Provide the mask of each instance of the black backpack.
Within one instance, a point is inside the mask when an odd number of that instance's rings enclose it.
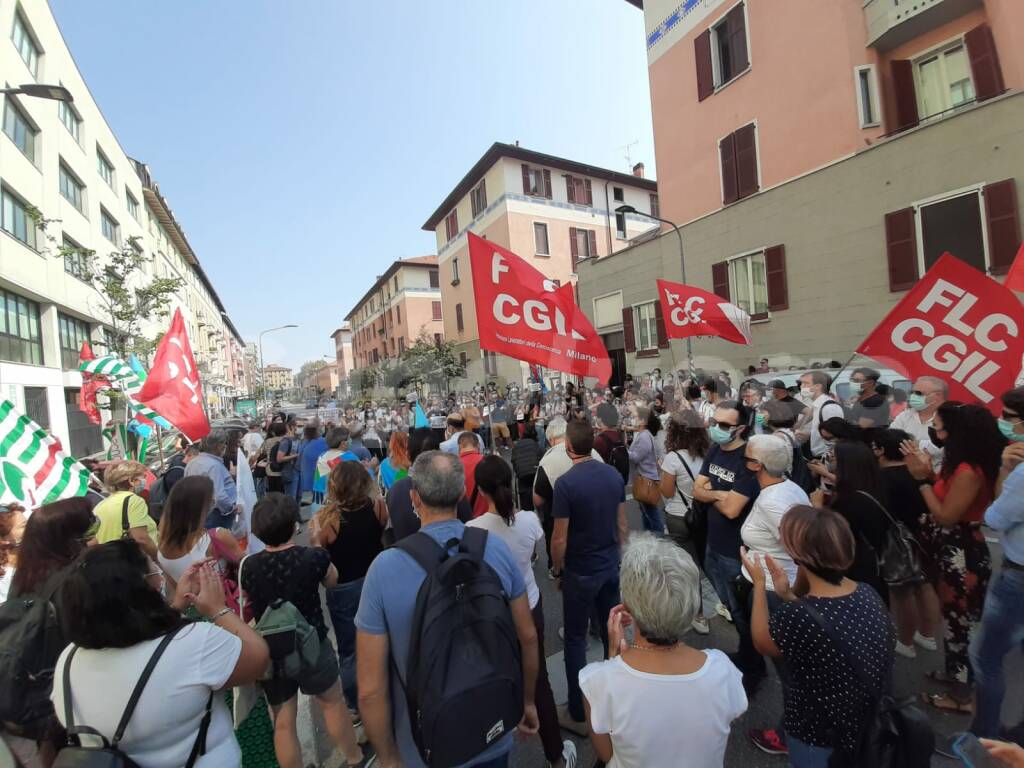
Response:
[[[271,446],[268,458],[269,460],[269,468],[272,472],[279,473],[282,471],[283,465],[278,462],[277,460],[283,439]]]
[[[13,596],[0,605],[0,722],[10,722],[20,727],[28,737],[41,738],[53,710],[50,698],[56,661],[67,644],[60,626],[53,599],[67,572],[60,571],[49,578],[42,586],[37,595],[28,594]]]
[[[149,660],[134,688],[116,729],[113,739],[108,741],[99,731],[88,726],[74,724],[70,675],[71,664],[78,647],[72,647],[65,662],[62,679],[66,729],[68,734],[68,745],[59,752],[53,764],[53,768],[141,768],[138,764],[118,747],[140,697],[157,663],[171,641],[183,627],[179,627],[165,634]],[[192,768],[199,756],[206,753],[206,737],[212,714],[213,692],[211,691],[195,742],[184,768]],[[83,746],[80,739],[83,735],[101,741],[99,746]]]
[[[599,437],[601,437],[611,445],[609,456],[608,464],[616,469],[622,477],[624,485],[629,483],[630,463],[628,450],[624,443],[618,437],[613,443],[611,438],[602,433]]]
[[[158,524],[162,513],[162,508],[168,497],[172,483],[168,484],[168,479],[176,476],[175,483],[184,476],[185,466],[176,464],[169,467],[151,487],[148,495],[149,514]]]
[[[427,574],[417,594],[404,685],[413,739],[424,762],[431,768],[464,764],[516,729],[524,710],[521,650],[508,598],[497,572],[483,560],[488,532],[478,528],[466,527],[461,542],[453,538],[442,548],[427,534],[418,532],[403,539],[395,545],[412,556]],[[458,551],[451,556],[448,550],[458,544]]]
[[[789,440],[792,446],[792,465],[789,474],[789,479],[798,485],[808,494],[818,489],[820,484],[818,480],[810,471],[801,446],[798,442],[793,440],[788,435],[782,434],[788,440]]]

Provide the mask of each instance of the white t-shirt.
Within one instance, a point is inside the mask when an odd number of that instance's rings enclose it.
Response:
[[[805,491],[795,483],[788,479],[762,489],[741,529],[741,536],[744,544],[750,552],[770,556],[787,574],[791,584],[796,580],[797,567],[780,541],[779,529],[784,515],[795,505],[810,505],[809,498]],[[766,586],[769,591],[773,590],[773,583],[767,567],[763,566],[766,574]],[[744,577],[751,580],[744,568]]]
[[[722,768],[732,721],[746,711],[748,703],[742,684],[742,675],[722,651],[705,649],[706,662],[698,671],[685,675],[664,675],[641,672],[630,667],[621,656],[587,665],[579,674],[579,684],[590,705],[592,727],[595,733],[610,735],[614,754],[606,768]]]
[[[264,436],[258,432],[247,432],[242,438],[241,445],[247,456],[253,455],[257,452],[264,441]]]
[[[687,504],[692,505],[694,478],[699,474],[703,464],[703,459],[691,457],[686,450],[667,451],[661,464],[661,471],[675,476],[677,493],[665,501],[665,512],[670,515],[681,517],[686,515]],[[686,498],[686,505],[682,500],[679,494]],[[686,467],[688,467],[693,474],[688,473]]]
[[[550,448],[544,455],[539,464],[539,468],[544,469],[545,475],[552,488],[559,477],[567,472],[573,465],[573,461],[567,453],[567,445],[564,441]],[[591,450],[591,458],[603,463],[602,458],[595,448]]]
[[[195,741],[211,690],[219,692],[230,676],[241,653],[241,639],[211,623],[195,623],[180,630],[162,655],[145,687],[129,722],[120,746],[135,762],[148,768],[181,768],[186,763]],[[162,638],[156,638],[126,648],[78,649],[71,664],[71,683],[74,723],[94,728],[109,739],[113,736],[134,686]],[[241,765],[241,752],[234,735],[233,722],[222,695],[214,693],[212,715],[206,741],[206,753],[195,762],[196,768],[222,768]],[[62,683],[64,664],[72,645],[61,653],[55,668],[52,698],[58,719],[66,726]]]
[[[921,421],[919,413],[908,407],[891,422],[890,428],[904,431],[911,435],[918,443],[920,448],[932,458],[933,469],[937,470],[941,464],[944,453],[943,449],[935,446],[931,441],[928,429],[934,425],[934,415],[924,422]]]
[[[525,580],[530,609],[535,608],[540,596],[532,565],[532,559],[536,544],[544,539],[543,529],[535,511],[516,511],[513,525],[509,526],[501,516],[495,513],[488,512],[468,522],[467,526],[482,528],[502,539],[508,546]]]
[[[812,404],[812,415],[809,432],[811,452],[814,457],[820,457],[828,452],[828,446],[820,434],[819,427],[822,422],[834,417],[845,418],[845,414],[842,407],[832,395],[826,393],[819,396]]]

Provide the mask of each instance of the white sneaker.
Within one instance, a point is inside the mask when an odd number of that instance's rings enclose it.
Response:
[[[577,749],[575,743],[571,740],[563,740],[563,748],[562,759],[564,764],[564,768],[575,768],[577,763]]]
[[[730,612],[723,603],[718,603],[716,607],[716,613],[720,616],[724,618],[731,623],[733,620]]]
[[[916,631],[913,640],[916,645],[928,651],[937,651],[937,643],[934,637],[925,636]]]
[[[563,627],[559,627],[557,631],[557,634],[560,639],[564,641],[564,625]]]
[[[691,627],[695,632],[701,635],[706,635],[710,634],[710,628],[708,620],[705,617],[699,616],[693,620]]]
[[[909,659],[913,659],[917,657],[916,650],[913,643],[906,645],[898,641],[896,642],[895,653]]]

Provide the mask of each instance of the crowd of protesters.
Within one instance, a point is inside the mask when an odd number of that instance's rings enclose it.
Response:
[[[518,735],[539,738],[547,766],[575,768],[579,763],[577,736],[589,739],[600,766],[722,766],[733,724],[764,685],[771,664],[781,685],[782,718],[746,734],[756,747],[799,768],[869,765],[871,724],[892,697],[897,660],[941,653],[942,667],[922,679],[916,706],[962,716],[957,734],[934,742],[938,752],[954,757],[978,739],[996,765],[1024,766],[1024,723],[1003,723],[1004,659],[1024,638],[1024,387],[1003,393],[999,417],[981,405],[951,401],[943,379],[921,377],[905,393],[882,385],[878,370],[853,369],[845,399],[824,368],[801,373],[795,386],[752,378],[733,388],[729,375],[650,374],[604,389],[479,386],[451,396],[344,404],[307,418],[274,412],[242,433],[216,430],[174,456],[155,480],[139,462],[118,461],[103,469],[104,491],[26,511],[14,505],[0,510],[0,566],[10,587],[0,611],[0,645],[17,635],[39,644],[29,653],[0,646],[0,683],[21,698],[0,695],[5,739],[22,765],[50,766],[63,750],[83,750],[104,742],[144,768],[256,764],[235,734],[261,706],[269,711],[266,747],[285,768],[305,766],[297,730],[298,694],[314,697],[342,766],[507,766]],[[537,579],[547,576],[560,593],[567,701],[557,702],[544,655],[546,606]],[[698,650],[689,633],[709,634],[711,620],[731,623],[729,648]],[[247,526],[241,517],[239,448],[259,497]],[[983,524],[1000,536],[1001,562],[992,562]],[[604,660],[587,664],[589,634],[601,637]],[[628,532],[627,500],[637,502],[642,532]],[[47,621],[26,623],[34,599],[50,607]],[[926,750],[906,765],[927,765]],[[765,359],[749,374],[770,373]]]

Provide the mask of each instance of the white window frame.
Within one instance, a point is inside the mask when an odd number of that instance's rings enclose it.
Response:
[[[546,222],[533,221],[534,247],[535,255],[538,256],[550,257],[550,233],[548,225]],[[541,251],[538,247],[537,237],[538,227],[543,227],[546,249],[547,250]]]
[[[654,350],[658,349],[658,340],[656,306],[656,301],[652,301],[634,305],[632,307],[634,323],[634,338],[635,348],[637,352]],[[643,345],[641,327],[645,327],[648,338],[649,346]],[[641,309],[650,308],[650,318],[641,318]]]
[[[616,228],[616,238],[620,240],[627,240],[628,238],[627,230],[628,224],[625,212],[623,213],[615,212]],[[619,222],[621,218],[622,228],[619,228]]]
[[[81,180],[79,176],[61,159],[58,166],[58,190],[61,198],[70,204],[80,213],[85,215],[86,211],[86,202],[85,198],[86,190],[86,186]],[[61,173],[65,175],[72,180],[77,187],[79,200],[77,205],[65,195],[61,187],[60,180]]]
[[[983,252],[984,250],[985,267],[987,274],[991,269],[991,255],[985,216],[984,197],[983,192],[986,182],[980,182],[976,184],[954,190],[914,202],[911,206],[915,215],[915,232],[917,252],[918,275],[924,275],[926,271],[925,264],[923,222],[923,218],[920,213],[922,208],[956,198],[971,195],[976,195],[980,213]]]
[[[97,172],[101,179],[113,190],[116,186],[116,171],[113,164],[102,150],[97,143],[96,149],[97,161]],[[109,168],[109,174],[104,172]]]
[[[81,129],[82,119],[72,104],[61,100],[58,104],[58,118],[62,124],[75,141],[76,143],[81,144]],[[74,127],[69,126],[67,121],[65,120],[64,115],[70,115],[71,119],[71,123]]]
[[[854,76],[855,92],[857,99],[857,106],[859,127],[863,129],[881,126],[881,107],[879,101],[879,90],[876,65],[872,64],[854,67]],[[867,99],[871,112],[872,120],[867,120],[863,109],[865,100],[863,90],[865,72],[867,76],[866,81],[868,90]]]
[[[119,248],[121,247],[121,243],[120,224],[105,208],[101,207],[100,214],[101,235],[111,243]],[[107,236],[103,229],[104,223],[108,220],[113,224],[113,239]]]
[[[31,74],[34,80],[38,80],[39,72],[39,64],[44,52],[34,32],[28,22],[20,6],[16,6],[12,26],[10,38],[19,56]],[[30,44],[32,51],[28,61],[24,57],[15,36],[19,26],[25,40]]]
[[[139,202],[129,189],[126,186],[125,193],[126,207],[129,213],[135,221],[139,221]]]
[[[528,165],[528,178],[530,182],[530,191],[527,192],[527,196],[534,197],[546,198],[546,188],[544,178],[544,168],[540,166],[536,166]]]
[[[624,188],[616,186],[612,188],[613,194],[613,201],[618,202],[625,202],[624,197]]]
[[[710,28],[710,45],[714,92],[718,91],[732,83],[752,68],[752,57],[749,30],[749,18],[746,0],[740,0],[722,13],[718,20]],[[748,63],[745,69],[736,73],[727,81],[722,82],[722,67],[720,57],[718,41],[718,29],[724,24],[727,17],[739,4],[744,6],[744,26]]]
[[[755,284],[753,278],[753,270],[748,268],[747,272],[748,278],[748,294],[751,299],[751,306],[744,308],[739,302],[735,285],[733,264],[741,260],[748,259],[752,260],[755,256],[761,256],[764,262],[766,247],[756,248],[727,258],[727,265],[730,296],[730,302],[749,313],[753,322],[764,322],[770,320],[772,314],[768,308],[769,304],[767,276],[767,264],[765,263],[764,303],[765,309],[764,313],[755,312],[756,305],[755,296]]]
[[[23,107],[8,94],[4,100],[2,112],[0,112],[0,118],[3,124],[3,132],[8,138],[30,162],[38,167],[37,159],[40,153],[38,145],[41,132],[38,126]],[[31,154],[24,151],[17,143],[14,137],[6,132],[7,109],[10,109],[15,118],[25,124],[27,132],[31,135]]]
[[[3,212],[0,208],[0,230],[23,245],[38,253],[39,249],[39,238],[38,227],[28,214],[28,210],[31,204],[9,187],[3,185],[0,189],[0,207],[2,207],[2,197],[7,196],[13,201],[12,206],[16,203],[23,211],[25,218],[25,224],[26,240],[19,238],[12,229],[8,229],[3,219]]]
[[[933,119],[940,115],[944,115],[955,109],[963,109],[977,102],[976,87],[970,65],[969,56],[964,36],[959,35],[930,48],[913,57],[911,61],[917,105],[921,122]],[[958,47],[963,49],[967,62],[967,72],[972,88],[975,92],[974,98],[958,106],[948,105],[938,112],[927,115],[923,115],[924,111],[920,100],[923,89],[920,74],[920,65],[926,61],[934,57],[939,60],[945,86],[944,95],[948,103],[949,93],[949,81],[946,69],[945,54]]]

